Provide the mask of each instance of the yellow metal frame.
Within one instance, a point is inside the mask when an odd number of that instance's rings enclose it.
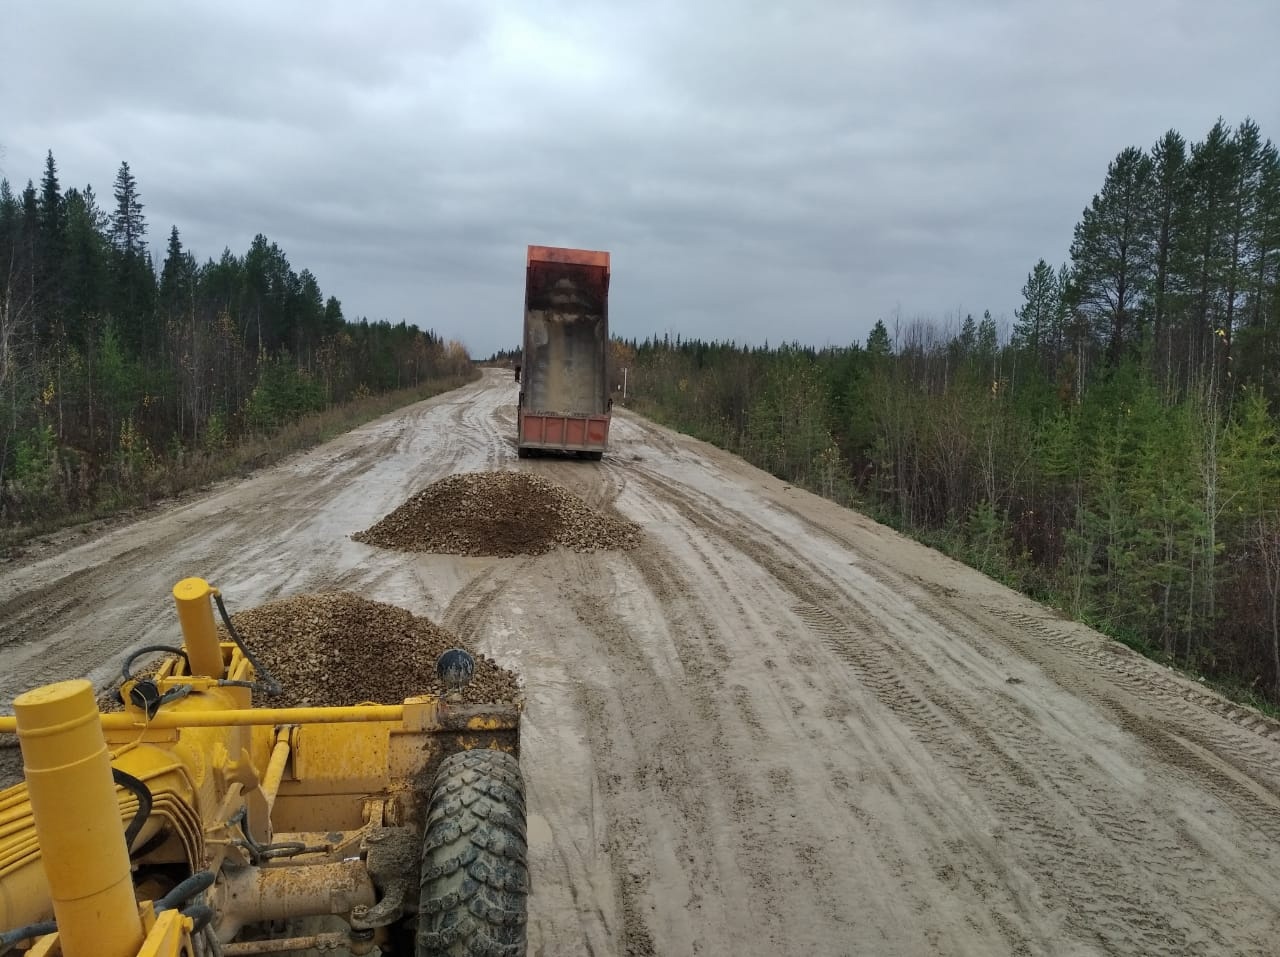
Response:
[[[19,696],[14,703],[24,761],[27,788],[36,836],[42,850],[50,897],[64,957],[133,957],[145,939],[134,895],[128,850],[123,837],[106,743],[97,720],[98,713],[92,686],[87,680],[77,679],[39,688]]]
[[[220,593],[201,578],[192,577],[182,580],[174,586],[173,593],[192,675],[220,678],[224,675],[224,661],[217,637],[217,632],[210,599]]]
[[[371,905],[375,891],[357,856],[365,834],[406,823],[424,776],[450,751],[476,746],[517,750],[519,706],[455,707],[427,694],[397,704],[326,708],[252,708],[250,682],[256,679],[252,665],[234,643],[219,643],[210,600],[219,592],[203,579],[190,577],[173,588],[189,669],[179,657],[165,663],[154,678],[161,692],[187,685],[190,693],[167,703],[152,717],[131,704],[117,714],[99,714],[89,681],[61,682],[18,697],[13,717],[0,717],[0,732],[18,733],[28,780],[0,793],[0,931],[55,918],[60,932],[34,941],[28,954],[70,957],[172,957],[189,948],[193,922],[172,909],[155,916],[148,902],[137,900],[122,824],[136,816],[137,798],[114,785],[112,765],[145,783],[152,796],[152,812],[135,839],[133,867],[175,864],[216,873],[220,940],[230,941],[242,925],[265,917],[340,914]],[[296,860],[257,862],[261,848],[293,841],[305,847]]]

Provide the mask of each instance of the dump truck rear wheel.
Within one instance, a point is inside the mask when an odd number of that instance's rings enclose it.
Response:
[[[532,453],[531,449],[523,447],[518,447],[517,452],[519,458],[523,459],[531,457]]]
[[[590,460],[599,461],[603,458],[603,451],[589,451],[585,453],[585,457]]]
[[[421,887],[415,957],[526,957],[527,896],[529,892],[525,806],[522,778],[517,760],[511,755],[497,750],[475,749],[452,755],[440,765],[430,800],[421,863]]]

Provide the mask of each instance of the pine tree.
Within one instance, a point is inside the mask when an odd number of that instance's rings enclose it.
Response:
[[[1269,389],[1274,389],[1274,375],[1280,343],[1277,326],[1280,315],[1280,291],[1276,281],[1280,276],[1280,156],[1272,142],[1268,141],[1259,148],[1257,185],[1248,231],[1252,241],[1252,261],[1248,267],[1233,353],[1242,381],[1258,383]]]
[[[1151,219],[1146,202],[1152,174],[1151,159],[1132,146],[1122,151],[1110,165],[1102,191],[1094,197],[1076,228],[1071,253],[1077,291],[1077,308],[1094,324],[1098,340],[1105,343],[1109,363],[1116,364],[1139,342],[1143,288],[1151,268]]]
[[[1171,279],[1170,271],[1175,239],[1175,226],[1181,207],[1186,201],[1186,141],[1177,131],[1169,130],[1153,147],[1152,195],[1149,204],[1154,217],[1153,265],[1150,294],[1153,324],[1153,346],[1159,361],[1163,364],[1163,378],[1167,384],[1172,377],[1172,337],[1168,328],[1169,299]]]
[[[1231,144],[1233,156],[1233,179],[1228,208],[1227,239],[1229,254],[1225,283],[1225,313],[1222,324],[1225,353],[1224,361],[1229,361],[1241,295],[1247,283],[1260,240],[1255,231],[1257,220],[1256,214],[1262,173],[1262,145],[1258,126],[1247,118],[1238,128]]]
[[[1235,157],[1230,132],[1220,118],[1203,142],[1193,144],[1188,165],[1188,198],[1178,227],[1174,253],[1175,271],[1177,275],[1180,333],[1183,340],[1188,384],[1199,378],[1217,377],[1214,359],[1218,337],[1215,333],[1221,328],[1226,316],[1224,294],[1231,253],[1227,239],[1231,204],[1235,180]]]
[[[1071,297],[1072,293],[1071,276],[1068,266],[1063,262],[1056,273],[1054,293],[1056,308],[1051,320],[1049,335],[1051,366],[1055,369],[1061,369],[1068,356],[1071,345],[1071,332],[1070,328],[1072,313]]]

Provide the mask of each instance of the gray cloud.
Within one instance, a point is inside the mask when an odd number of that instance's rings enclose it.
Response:
[[[1037,258],[1064,259],[1073,225],[1121,147],[1150,144],[1169,127],[1197,140],[1220,114],[1232,123],[1251,115],[1269,136],[1280,136],[1280,71],[1271,48],[1280,31],[1280,8],[1268,0],[1194,4],[1142,0],[1074,3],[803,0],[785,5],[719,0],[612,5],[586,2],[377,4],[297,3],[104,4],[50,0],[9,11],[0,50],[2,172],[18,186],[40,175],[45,149],[53,149],[64,187],[91,182],[105,199],[122,158],[134,169],[157,247],[174,223],[200,259],[243,250],[263,231],[343,302],[348,315],[409,320],[463,340],[478,355],[518,341],[525,243],[604,247],[614,252],[613,326],[620,333],[844,343],[863,338],[876,318],[1014,310],[1025,275]]]

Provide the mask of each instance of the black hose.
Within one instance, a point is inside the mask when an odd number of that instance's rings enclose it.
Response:
[[[316,850],[316,848],[308,848],[304,842],[280,842],[271,844],[255,846],[260,861],[290,857]]]
[[[52,921],[48,921],[17,928],[0,934],[0,953],[4,953],[9,948],[20,942],[56,932],[57,928],[56,923]]]
[[[161,898],[154,903],[154,910],[157,914],[163,911],[177,908],[193,897],[203,892],[213,885],[216,876],[210,871],[202,871],[196,873],[179,883]]]
[[[131,857],[136,858],[142,858],[153,851],[157,849],[167,841],[170,835],[168,831],[164,829],[160,829],[148,840],[131,853]]]
[[[180,656],[186,665],[187,674],[190,674],[190,664],[186,652],[182,649],[164,645],[149,645],[136,650],[127,657],[122,668],[122,679],[127,681],[132,679],[132,666],[135,661],[144,654],[160,652],[166,652]]]
[[[153,805],[153,796],[147,785],[139,779],[113,766],[112,776],[115,783],[134,795],[138,801],[138,807],[125,832],[126,849],[130,849],[151,813]]]
[[[303,854],[328,851],[328,847],[323,845],[309,846],[299,841],[278,842],[269,844],[259,844],[252,836],[247,817],[247,807],[242,805],[229,821],[228,825],[237,824],[245,840],[239,842],[248,852],[252,864],[257,865],[267,860],[291,857]]]
[[[221,595],[215,592],[214,599],[229,635],[245,657],[253,667],[257,676],[261,679],[265,693],[270,696],[276,696],[282,693],[282,687],[277,679],[262,665],[250,651],[237,632],[226,609]]]

